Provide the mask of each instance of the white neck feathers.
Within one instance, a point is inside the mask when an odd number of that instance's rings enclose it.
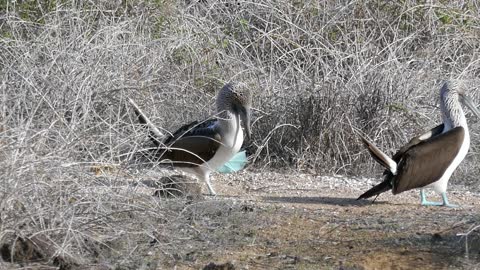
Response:
[[[466,118],[460,103],[459,96],[456,90],[452,89],[445,85],[441,90],[440,99],[440,108],[442,112],[442,116],[444,124],[446,129],[454,128],[460,126],[465,127],[463,128],[468,129],[467,124]]]

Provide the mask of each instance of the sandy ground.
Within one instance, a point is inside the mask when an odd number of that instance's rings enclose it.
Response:
[[[209,264],[210,269],[480,269],[480,235],[472,232],[467,238],[461,235],[480,223],[480,210],[479,193],[467,190],[464,186],[450,185],[449,198],[458,208],[420,206],[418,191],[411,191],[394,196],[390,193],[383,193],[373,205],[370,201],[356,201],[356,197],[378,180],[371,179],[356,179],[337,176],[320,176],[297,174],[255,173],[238,173],[234,175],[213,175],[213,181],[219,195],[215,197],[206,196],[201,203],[205,209],[207,205],[220,211],[213,217],[207,213],[203,218],[214,219],[207,224],[199,220],[197,229],[202,237],[197,241],[190,241],[188,248],[178,251],[176,259],[163,261],[162,267],[181,269],[200,269]],[[440,196],[429,191],[429,200],[440,200]],[[226,204],[229,213],[223,212]]]
[[[159,205],[149,211],[166,215],[163,223],[141,211],[125,220],[133,223],[138,233],[129,232],[128,237],[116,237],[114,241],[106,241],[92,253],[85,253],[83,261],[95,262],[93,266],[80,265],[58,268],[49,263],[29,264],[0,263],[0,269],[51,269],[129,270],[134,269],[150,270],[159,269],[374,269],[480,269],[480,230],[471,232],[467,237],[463,235],[480,223],[480,192],[471,188],[453,184],[449,186],[449,201],[460,206],[456,208],[420,206],[418,191],[410,191],[394,196],[390,193],[382,194],[374,204],[368,200],[356,201],[357,197],[379,180],[373,179],[291,173],[256,172],[246,171],[230,175],[213,174],[211,178],[218,195],[209,197],[204,183],[189,185],[189,191],[193,196],[174,198],[155,197],[155,184],[161,175],[171,175],[175,172],[152,170],[142,173],[144,180],[134,176],[117,185],[134,187],[131,191]],[[439,201],[441,197],[429,191],[429,199]],[[94,192],[102,192],[99,187]]]

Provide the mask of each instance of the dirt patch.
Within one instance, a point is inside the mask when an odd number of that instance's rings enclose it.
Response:
[[[398,196],[387,194],[383,195],[373,204],[369,201],[357,201],[354,196],[369,186],[363,184],[347,183],[344,187],[332,185],[329,181],[313,183],[308,189],[300,189],[296,187],[298,179],[283,176],[284,185],[277,185],[269,181],[258,183],[264,187],[245,187],[249,192],[244,194],[233,181],[219,189],[224,195],[213,199],[218,204],[235,201],[240,204],[247,204],[250,210],[229,221],[239,225],[233,230],[219,219],[215,222],[225,225],[215,228],[226,235],[235,234],[244,236],[229,242],[223,243],[218,247],[203,245],[209,252],[197,257],[195,262],[187,263],[178,260],[175,265],[181,269],[197,269],[211,262],[232,262],[236,269],[434,269],[471,269],[479,266],[480,262],[478,242],[480,238],[473,233],[468,240],[470,259],[465,258],[465,238],[459,235],[467,231],[473,224],[480,224],[479,204],[474,194],[451,192],[451,200],[463,206],[458,208],[430,207],[419,206],[418,192],[408,192]],[[429,194],[432,200],[439,199],[433,194]],[[462,187],[451,187],[452,190],[462,190]],[[246,208],[240,206],[239,211]]]
[[[71,269],[96,269],[100,266],[106,269],[350,269],[480,269],[480,234],[474,230],[467,238],[461,235],[480,223],[480,204],[477,193],[463,186],[450,186],[450,201],[462,206],[458,208],[424,207],[419,205],[418,191],[406,192],[400,195],[382,194],[373,205],[370,201],[357,201],[356,197],[369,187],[373,181],[367,179],[266,173],[240,173],[232,175],[214,175],[213,180],[219,196],[155,196],[158,185],[150,185],[137,179],[134,185],[125,181],[125,187],[137,187],[130,192],[145,201],[151,202],[145,210],[120,213],[110,218],[107,225],[115,230],[130,221],[135,231],[128,234],[123,230],[117,229],[119,234],[106,239],[84,242],[91,250],[84,250],[84,261],[77,260]],[[54,245],[41,249],[37,243],[33,259],[14,259],[14,263],[27,264],[40,258],[48,266],[55,266],[54,259],[58,253]],[[5,251],[4,260],[9,261],[23,250],[13,253],[11,249]],[[440,200],[439,196],[429,194],[429,200]],[[183,186],[174,186],[184,194],[190,194],[182,190]],[[205,186],[200,183],[203,193],[207,192]]]

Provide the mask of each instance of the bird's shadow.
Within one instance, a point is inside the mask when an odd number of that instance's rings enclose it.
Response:
[[[287,196],[265,196],[262,198],[266,201],[278,203],[306,204],[320,204],[342,206],[365,206],[372,205],[372,200],[358,200],[355,198],[333,197],[317,196],[319,197],[309,197]],[[386,203],[381,201],[377,201],[373,204],[384,204]]]

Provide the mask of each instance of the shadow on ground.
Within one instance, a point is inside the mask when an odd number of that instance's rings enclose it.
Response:
[[[266,196],[262,199],[267,202],[282,203],[307,204],[322,204],[326,205],[347,206],[361,206],[372,205],[372,201],[366,200],[357,200],[353,198],[335,197],[328,197],[324,196],[312,197],[287,196],[286,196]],[[389,204],[386,202],[378,202],[378,201],[374,204],[380,205]]]

